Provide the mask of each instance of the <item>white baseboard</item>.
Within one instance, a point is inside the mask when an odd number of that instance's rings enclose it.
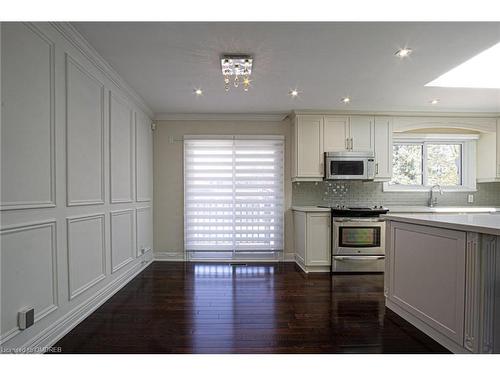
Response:
[[[284,253],[284,257],[283,261],[286,262],[295,262],[295,254],[293,253]]]
[[[154,261],[150,260],[139,263],[101,290],[64,316],[59,319],[21,347],[21,350],[32,348],[48,348],[53,345],[105,302],[116,293]]]
[[[154,261],[185,261],[185,259],[184,252],[171,252],[163,251],[161,252],[154,252],[153,257],[154,255]]]

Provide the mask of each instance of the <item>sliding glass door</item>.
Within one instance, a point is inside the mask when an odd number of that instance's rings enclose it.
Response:
[[[189,259],[270,259],[283,251],[283,164],[284,142],[281,136],[260,138],[232,137],[213,139],[184,139],[184,245]]]

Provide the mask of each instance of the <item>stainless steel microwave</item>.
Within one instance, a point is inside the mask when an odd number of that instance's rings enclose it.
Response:
[[[373,180],[375,177],[375,167],[374,152],[363,152],[346,151],[342,152],[325,152],[325,180]]]

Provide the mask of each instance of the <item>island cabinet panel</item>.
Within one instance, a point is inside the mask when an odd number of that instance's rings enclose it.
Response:
[[[416,318],[461,347],[464,339],[464,321],[466,236],[465,232],[398,222],[391,222],[390,229],[390,237],[388,275],[388,299],[395,304]]]

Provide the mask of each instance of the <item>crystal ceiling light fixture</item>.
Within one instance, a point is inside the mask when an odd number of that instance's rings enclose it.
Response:
[[[246,93],[249,89],[251,81],[250,77],[252,72],[253,64],[253,56],[246,54],[225,54],[221,56],[221,69],[224,80],[224,87],[226,92],[230,90],[231,82],[234,87],[237,88],[241,85]]]

